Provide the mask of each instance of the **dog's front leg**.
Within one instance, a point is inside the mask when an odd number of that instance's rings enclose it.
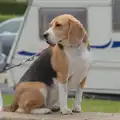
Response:
[[[49,108],[54,112],[56,112],[60,110],[59,100],[58,91],[58,83],[56,83],[56,78],[54,81],[54,84],[49,88],[48,93],[47,104],[48,108]]]
[[[61,113],[65,115],[72,114],[72,110],[68,108],[67,103],[68,94],[67,83],[63,84],[64,83],[59,83],[59,97],[60,107]]]
[[[81,111],[81,102],[83,93],[83,89],[85,85],[86,77],[85,77],[80,84],[80,85],[77,86],[76,90],[76,94],[74,102],[73,101],[72,111],[76,113],[80,113]]]
[[[74,102],[73,101],[72,111],[76,113],[80,113],[81,111],[81,103],[83,91],[82,88],[78,87],[80,86],[78,85],[76,90],[76,94]]]

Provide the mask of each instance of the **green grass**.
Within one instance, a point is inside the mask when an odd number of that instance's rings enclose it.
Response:
[[[87,99],[83,99],[82,102],[82,111],[85,112],[104,112],[115,113],[119,113],[120,111],[120,102],[116,101],[102,100]],[[3,95],[4,106],[5,105],[7,105],[11,103],[12,101],[12,96],[10,95]],[[74,100],[70,99],[68,103],[69,107],[72,107],[72,101]]]
[[[0,14],[0,22],[3,21],[7,20],[11,18],[17,17],[17,15],[12,14],[14,15],[4,15]]]
[[[82,102],[81,106],[82,104],[82,111],[87,112],[105,112],[108,113],[106,112],[112,113],[116,113],[120,112],[120,102],[117,101],[103,100],[87,99],[83,99]],[[68,105],[71,107],[72,105],[72,100],[70,100]]]
[[[10,0],[0,0],[0,2],[27,2],[27,0],[22,0],[24,1],[20,0],[22,1]]]
[[[6,105],[10,104],[11,103],[13,99],[12,95],[3,95],[3,104]]]

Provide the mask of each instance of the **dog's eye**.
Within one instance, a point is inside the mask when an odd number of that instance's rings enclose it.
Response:
[[[58,23],[56,23],[56,27],[62,27],[62,25]]]

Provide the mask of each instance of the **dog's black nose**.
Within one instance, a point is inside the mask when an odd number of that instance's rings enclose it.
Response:
[[[43,36],[46,40],[47,39],[49,35],[49,33],[44,33]]]

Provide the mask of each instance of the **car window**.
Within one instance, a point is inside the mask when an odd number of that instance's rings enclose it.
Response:
[[[16,33],[18,30],[20,26],[21,22],[21,20],[17,21],[13,21],[7,22],[7,23],[2,25],[1,27],[0,25],[0,33],[7,32]]]

